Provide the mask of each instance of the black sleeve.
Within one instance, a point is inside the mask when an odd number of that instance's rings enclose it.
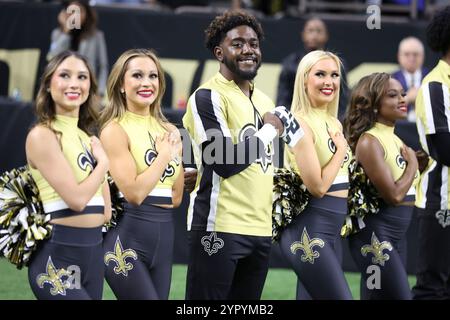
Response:
[[[293,66],[291,65],[296,62],[291,61],[291,57],[289,57],[282,63],[282,70],[279,77],[278,84],[277,92],[276,105],[281,106],[285,106],[290,111],[293,95],[293,91],[295,80],[295,72],[292,71]]]
[[[248,137],[236,144],[233,143],[226,119],[222,109],[219,95],[215,92],[208,89],[200,89],[195,94],[194,104],[192,110],[195,119],[199,119],[195,122],[195,129],[203,139],[200,141],[202,154],[202,164],[211,166],[216,173],[223,178],[227,178],[244,170],[249,166],[264,153],[264,146],[261,140],[254,136]]]
[[[251,136],[242,141],[237,144],[233,144],[232,139],[223,137],[213,139],[202,145],[202,161],[205,166],[210,165],[217,174],[223,178],[227,178],[239,173],[251,165],[257,159],[264,155],[264,146],[261,140],[254,136]]]
[[[450,135],[449,131],[444,133],[439,133],[427,135],[427,142],[430,153],[430,156],[438,162],[446,166],[450,167]]]
[[[448,102],[450,98],[449,93],[449,88],[440,82],[434,81],[423,85],[421,89],[423,93],[424,105],[426,111],[427,109],[427,122],[429,127],[427,132],[432,134],[437,133],[446,133],[450,132],[450,113],[448,107]]]

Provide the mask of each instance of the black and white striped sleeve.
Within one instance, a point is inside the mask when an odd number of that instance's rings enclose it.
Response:
[[[450,132],[450,106],[449,87],[440,82],[434,81],[423,85],[422,90],[426,121],[425,126],[427,135],[430,134]]]
[[[207,89],[199,89],[190,99],[190,104],[197,138],[197,142],[202,150],[202,160],[205,165],[211,165],[216,173],[221,177],[226,178],[234,175],[244,170],[249,166],[264,153],[264,145],[263,140],[256,135],[249,137],[242,141],[236,144],[233,143],[231,133],[225,116],[221,106],[221,97],[216,91]]]

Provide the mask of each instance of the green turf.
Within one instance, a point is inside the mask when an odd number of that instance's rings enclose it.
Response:
[[[0,300],[11,300],[20,299],[22,300],[35,299],[28,284],[27,269],[17,270],[14,265],[0,257]],[[262,296],[262,299],[287,300],[291,300],[295,298],[296,284],[296,276],[291,270],[274,268],[269,270]],[[185,289],[186,269],[186,265],[175,265],[173,269],[171,290],[169,298],[179,300],[184,299]],[[359,282],[360,278],[359,274],[347,272],[346,277],[353,295],[354,299],[359,299]],[[105,281],[104,293],[103,298],[106,300],[116,299]],[[411,286],[415,281],[415,277],[410,276],[409,281]]]

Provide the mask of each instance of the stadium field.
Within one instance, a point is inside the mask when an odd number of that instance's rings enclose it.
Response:
[[[16,267],[3,258],[0,258],[0,300],[34,300],[35,298],[28,284],[27,269],[18,270]],[[275,269],[270,269],[261,299],[280,300],[295,300],[296,280],[295,274],[290,270],[286,269]],[[171,290],[169,299],[174,300],[180,300],[184,299],[185,289],[186,265],[174,265],[173,269]],[[356,273],[347,272],[345,275],[350,286],[354,299],[359,299],[359,286],[360,276]],[[103,297],[106,300],[114,300],[115,297],[105,281]],[[409,276],[410,287],[415,283],[415,276]]]

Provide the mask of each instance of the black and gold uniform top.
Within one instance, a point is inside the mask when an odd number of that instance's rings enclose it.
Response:
[[[144,116],[133,113],[127,110],[122,117],[116,121],[124,130],[128,136],[129,140],[130,152],[134,160],[137,170],[138,175],[148,168],[155,159],[157,154],[155,143],[157,135],[162,135],[168,131],[151,115]],[[166,168],[155,187],[148,195],[143,203],[148,204],[172,204],[172,187],[180,173],[181,165],[180,161],[171,160],[166,167]]]
[[[77,181],[79,183],[86,179],[93,170],[95,166],[95,160],[91,152],[89,136],[77,126],[78,122],[78,118],[56,115],[56,120],[52,122],[52,128],[58,132],[63,133],[60,137],[60,144],[64,155],[71,167]],[[102,186],[100,186],[93,198],[87,204],[84,210],[80,212],[73,211],[69,207],[55,190],[51,187],[38,170],[29,166],[31,174],[37,185],[43,205],[44,212],[51,214],[51,219],[66,217],[82,214],[97,213],[103,214],[104,210],[104,200],[102,194]]]
[[[183,122],[193,142],[194,155],[198,170],[197,185],[192,193],[188,215],[188,230],[204,230],[256,236],[272,236],[271,219],[273,176],[273,149],[272,142],[265,147],[258,137],[253,135],[263,126],[262,114],[273,109],[274,105],[270,98],[252,86],[250,98],[245,95],[233,80],[229,81],[218,73],[199,88],[191,95]]]
[[[339,131],[342,132],[342,130],[338,124],[339,120],[331,115],[325,110],[312,107],[308,114],[299,117],[308,124],[313,134],[314,145],[321,168],[325,167],[326,165],[331,159],[336,151],[336,148],[328,132],[328,127],[332,133]],[[352,156],[350,148],[348,148],[345,158],[337,175],[332,184],[327,192],[331,192],[341,190],[345,190],[349,188],[348,167]],[[287,167],[299,173],[298,167],[295,161],[294,155],[286,148],[285,152],[287,163]]]
[[[407,164],[403,157],[402,157],[400,149],[404,144],[400,138],[394,133],[394,127],[388,126],[378,122],[377,121],[373,127],[363,134],[369,134],[376,138],[382,146],[384,153],[384,159],[389,168],[394,180],[397,181],[403,174],[406,169]],[[417,169],[414,180],[403,201],[415,201],[416,187],[419,180],[420,173]]]
[[[422,148],[430,155],[430,151],[427,140],[427,135],[450,132],[450,65],[441,59],[437,65],[423,80],[416,99],[415,108],[417,118],[416,123],[420,141]],[[450,172],[449,167],[435,161],[431,156],[427,168],[422,172],[417,190],[416,201],[415,205],[420,208],[425,208],[446,210],[450,209]]]

